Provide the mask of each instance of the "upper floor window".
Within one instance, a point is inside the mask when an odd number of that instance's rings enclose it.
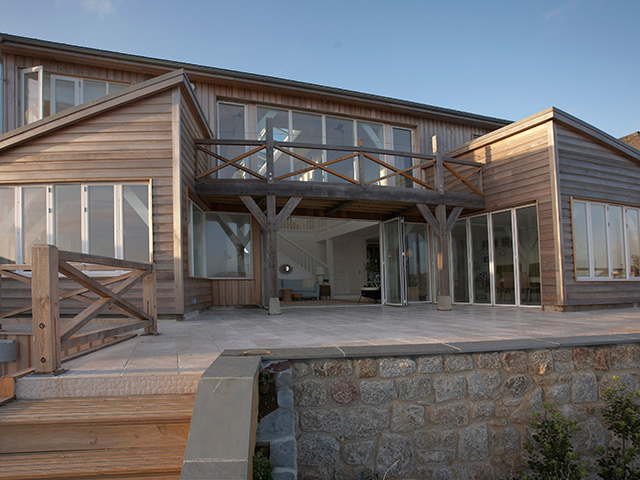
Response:
[[[572,200],[572,209],[574,256],[576,279],[592,279],[596,280],[619,279],[640,279],[640,209],[636,208],[592,202]]]
[[[149,187],[145,184],[59,184],[46,186],[0,187],[0,263],[30,264],[31,260],[31,248],[37,244],[52,244],[64,250],[143,262],[150,262],[151,217],[150,211]]]
[[[265,139],[267,118],[272,120],[274,141],[345,147],[358,145],[361,139],[364,148],[393,150],[413,152],[413,130],[379,123],[260,105],[252,106],[218,102],[218,133],[220,139]],[[307,169],[312,165],[296,157],[303,157],[317,164],[330,162],[329,169],[337,174],[317,169],[310,169],[294,176],[288,176],[287,180],[296,180],[322,182],[346,182],[345,178],[359,179],[360,173],[356,157],[350,156],[344,151],[326,149],[294,148],[295,157],[276,150],[274,157],[275,177],[281,176]],[[365,157],[363,168],[365,182],[373,181],[388,173],[382,164]],[[253,169],[262,175],[266,175],[266,155],[261,151],[258,155],[240,161],[241,166]],[[397,156],[385,158],[375,153],[374,158],[405,170],[413,165],[413,158]],[[244,154],[245,147],[232,146],[221,146],[219,152],[228,159]],[[219,171],[219,178],[245,178],[245,174],[231,165]],[[413,186],[413,182],[407,180],[403,177],[396,177],[396,186]],[[382,180],[381,183],[393,185],[393,180]],[[249,124],[248,118],[256,119]]]
[[[90,79],[53,74],[44,72],[43,66],[22,69],[20,73],[21,81],[21,112],[22,124],[25,125],[66,109],[95,99],[108,94],[113,93],[129,86],[123,83]]]

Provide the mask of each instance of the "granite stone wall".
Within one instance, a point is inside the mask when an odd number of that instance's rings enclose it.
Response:
[[[291,388],[293,395],[297,479],[359,480],[363,472],[366,478],[380,477],[406,479],[477,479],[510,478],[522,471],[527,464],[523,444],[530,439],[532,412],[543,412],[543,402],[551,402],[566,416],[577,421],[582,428],[575,440],[576,449],[592,463],[598,446],[605,446],[610,439],[602,420],[602,391],[612,385],[614,375],[629,387],[637,390],[640,386],[640,344],[632,344],[517,350],[494,352],[303,360],[291,360]]]

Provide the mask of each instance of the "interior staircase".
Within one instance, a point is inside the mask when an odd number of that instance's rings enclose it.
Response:
[[[17,400],[0,407],[0,479],[85,479],[89,478],[116,479],[152,478],[157,479],[179,479],[195,398],[195,394],[159,395],[108,397],[57,398],[41,400]]]

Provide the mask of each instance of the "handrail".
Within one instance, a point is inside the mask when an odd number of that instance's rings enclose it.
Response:
[[[142,328],[149,334],[157,332],[156,264],[130,261],[101,256],[62,251],[51,245],[34,245],[32,249],[33,265],[0,265],[0,274],[31,285],[31,305],[3,314],[2,319],[32,311],[33,345],[36,373],[52,373],[61,370],[61,352],[73,348],[110,338]],[[119,319],[128,318],[130,323],[106,324],[87,332],[81,330],[105,311],[116,312]],[[80,301],[88,305],[73,318],[60,322],[60,302],[71,299]],[[138,283],[142,281],[142,307],[123,296]],[[91,266],[109,267],[115,273],[109,277],[92,277],[84,273]],[[59,288],[60,275],[80,286],[69,290]],[[31,276],[25,275],[30,270]]]
[[[326,183],[340,181],[349,183],[355,186],[363,186],[381,183],[393,178],[403,178],[411,187],[439,191],[447,191],[457,186],[482,196],[482,163],[454,158],[444,157],[434,150],[435,154],[428,154],[366,147],[360,146],[345,146],[296,142],[257,140],[215,139],[198,139],[195,146],[198,151],[215,159],[212,167],[196,174],[197,179],[208,177],[227,167],[242,171],[245,177],[251,176],[268,183],[289,179],[317,171],[325,173],[319,181],[317,176],[303,181]],[[273,177],[269,180],[264,171],[264,165],[256,163],[256,154],[261,151],[267,152],[265,163],[272,161],[276,152],[292,159],[291,165],[285,172]],[[210,150],[204,146],[242,146],[252,149],[230,159]],[[328,152],[345,153],[338,158],[318,162],[301,154],[300,150],[312,150]],[[377,178],[365,178],[365,162],[376,165]],[[386,159],[401,158],[410,159],[412,165],[399,167]],[[347,173],[336,170],[337,164],[343,165],[350,160],[354,163]],[[439,177],[438,170],[446,170],[447,176]],[[469,180],[476,176],[476,186]],[[438,181],[438,177],[443,181],[442,186]],[[294,158],[298,163],[294,169]],[[216,177],[216,181],[224,181]],[[462,167],[462,171],[455,168]]]
[[[327,269],[329,268],[328,264],[319,259],[295,243],[279,233],[278,234],[278,248],[280,251],[282,245],[280,241],[281,240],[294,249],[296,253],[290,252],[292,250],[286,251],[286,247],[280,252],[289,257],[292,261],[296,263],[306,270],[311,274],[315,276],[316,267],[320,265]]]

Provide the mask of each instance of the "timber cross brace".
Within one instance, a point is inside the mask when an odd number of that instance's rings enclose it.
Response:
[[[266,233],[267,243],[267,290],[269,298],[269,315],[276,315],[281,313],[278,293],[277,246],[277,232],[295,209],[302,199],[301,197],[291,197],[287,202],[280,212],[276,214],[276,198],[274,194],[267,196],[267,208],[265,214],[252,197],[248,196],[240,196],[241,200]]]
[[[375,213],[363,218],[362,208],[352,208],[355,203],[369,204],[371,211],[379,213],[380,206],[402,205],[407,212],[416,207],[437,235],[438,310],[451,310],[449,234],[464,208],[476,211],[484,210],[482,163],[444,157],[436,136],[432,136],[432,154],[364,148],[360,140],[357,147],[274,141],[272,119],[267,118],[264,140],[197,140],[196,151],[212,156],[218,162],[216,166],[196,175],[196,194],[202,197],[219,197],[230,196],[240,200],[260,225],[266,235],[266,287],[270,314],[280,314],[278,283],[277,233],[296,208],[301,215],[379,220]],[[244,153],[230,159],[209,150],[210,146],[245,147]],[[290,171],[276,176],[276,156],[291,158]],[[309,159],[297,152],[320,150],[323,160]],[[238,170],[232,177],[223,178],[220,171],[224,168]],[[289,199],[280,211],[276,211],[276,197]],[[314,206],[314,201],[323,204],[324,213]],[[394,165],[398,158],[405,161],[405,166]],[[267,201],[257,203],[254,197],[261,197]],[[345,162],[349,162],[350,173],[344,169]],[[428,206],[435,207],[435,214],[430,210]],[[278,163],[280,171],[284,164]]]

